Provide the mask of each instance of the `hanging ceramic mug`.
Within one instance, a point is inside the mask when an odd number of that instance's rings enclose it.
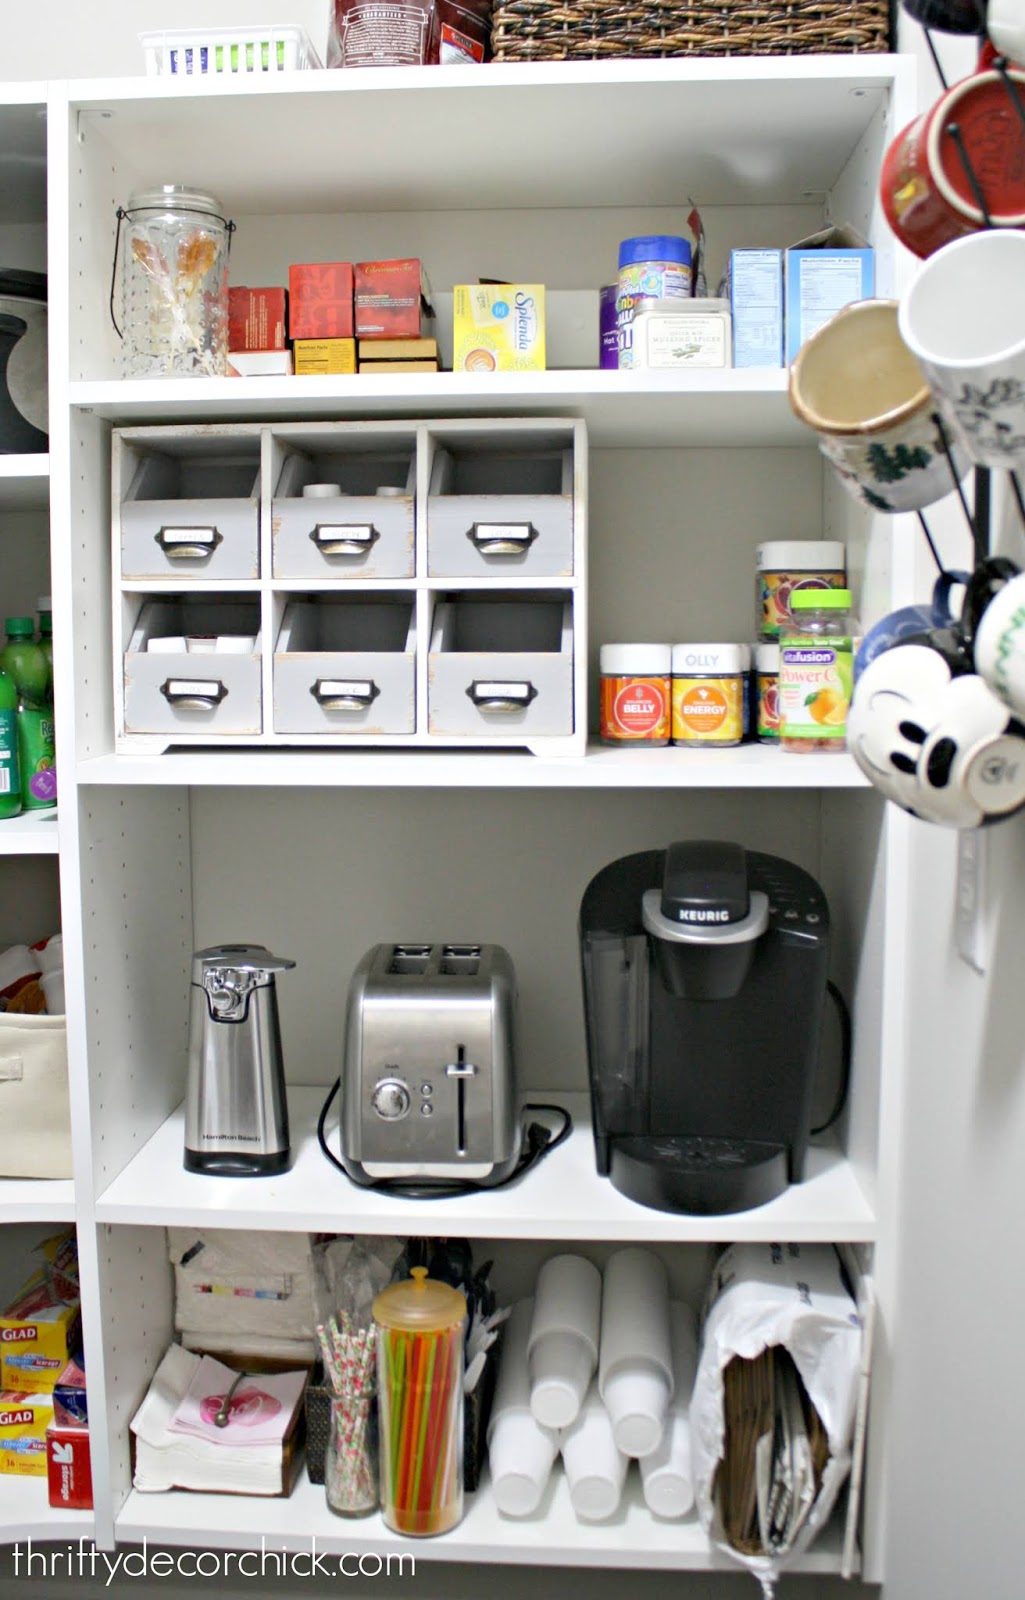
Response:
[[[820,446],[853,497],[872,509],[889,513],[921,509],[943,498],[954,487],[951,469],[935,417],[933,395],[918,363],[899,335],[896,301],[874,299],[855,302],[840,311],[802,346],[790,368],[789,395],[794,414],[820,435]],[[964,453],[954,444],[951,458],[959,480],[965,470]]]
[[[1025,0],[989,0],[986,17],[986,29],[991,44],[1000,55],[1016,64],[1025,61]]]
[[[902,0],[902,6],[905,12],[924,27],[954,34],[981,34],[985,25],[985,0]]]
[[[945,571],[936,579],[930,603],[904,606],[884,616],[865,632],[853,666],[855,683],[862,673],[879,655],[905,640],[928,632],[932,629],[954,628],[958,622],[950,603],[951,591],[956,587],[964,587],[966,591],[972,580],[971,575],[963,571]]]
[[[963,614],[965,634],[971,643],[976,670],[1005,704],[1020,717],[1025,717],[1025,576],[1015,564],[1002,557],[992,557],[980,562],[967,587]]]
[[[1025,234],[1007,229],[980,232],[948,245],[924,264],[900,302],[899,329],[905,343],[913,351],[927,377],[943,414],[949,419],[973,462],[993,468],[1025,469]]]
[[[983,196],[991,225],[1000,228],[1025,228],[1025,134],[1000,72],[987,71],[974,73],[944,92],[932,107],[905,128],[891,144],[884,157],[880,177],[880,199],[892,231],[915,254],[923,259],[952,241],[988,225],[950,126],[956,126],[962,149]],[[1016,69],[1009,75],[1025,98],[1025,72]]]

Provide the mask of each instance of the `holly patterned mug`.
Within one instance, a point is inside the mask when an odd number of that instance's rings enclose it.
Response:
[[[932,393],[917,360],[899,335],[897,301],[873,299],[854,302],[841,310],[801,347],[790,369],[789,398],[796,416],[819,434],[820,447],[853,497],[874,510],[891,513],[922,509],[947,495],[968,469],[965,453],[936,413]]]

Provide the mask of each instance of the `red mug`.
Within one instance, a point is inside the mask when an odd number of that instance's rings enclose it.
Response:
[[[994,227],[1025,228],[1025,135],[1000,74],[993,70],[974,73],[953,86],[895,138],[885,155],[880,176],[881,203],[894,234],[921,259],[956,239],[981,229],[986,225],[948,126],[958,124],[965,152],[979,183]],[[1010,74],[1025,98],[1025,72],[1015,69]]]

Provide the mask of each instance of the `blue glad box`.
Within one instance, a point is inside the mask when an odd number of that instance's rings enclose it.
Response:
[[[803,343],[845,306],[855,301],[870,298],[874,295],[874,251],[870,248],[826,248],[788,249],[785,254],[786,355],[788,363],[792,361]]]

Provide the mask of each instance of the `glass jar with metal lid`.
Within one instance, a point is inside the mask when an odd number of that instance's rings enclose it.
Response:
[[[228,316],[228,248],[234,225],[225,218],[220,202],[212,195],[178,185],[165,185],[135,193],[117,214],[122,247],[122,329],[114,322],[123,339],[123,373],[130,377],[224,375],[227,370]]]

